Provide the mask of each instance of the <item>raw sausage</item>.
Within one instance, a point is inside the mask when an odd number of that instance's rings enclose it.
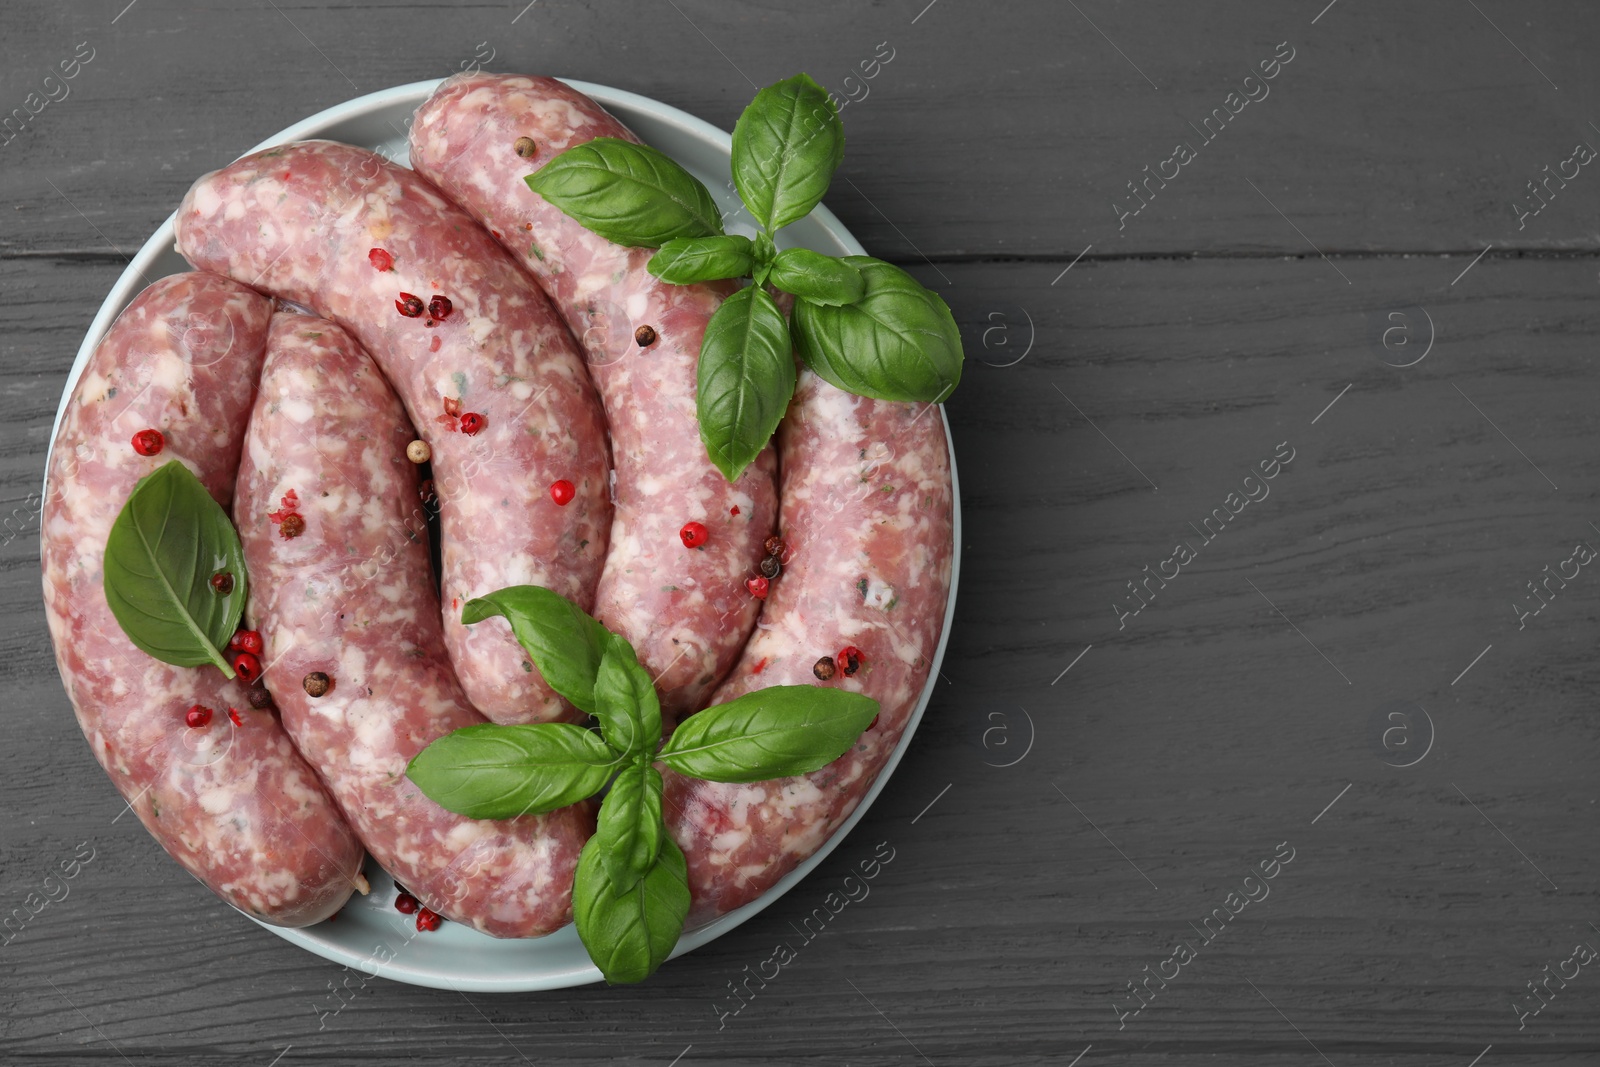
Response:
[[[85,369],[56,435],[42,520],[44,597],[59,670],[92,751],[141,822],[178,862],[231,905],[262,921],[285,926],[307,926],[333,914],[357,887],[364,891],[361,845],[270,711],[252,710],[244,687],[211,667],[185,668],[158,662],[132,644],[111,614],[102,586],[102,560],[108,532],[137,481],[175,457],[193,471],[225,508],[232,498],[241,445],[261,366],[271,308],[268,299],[217,274],[189,273],[163,278],[140,294],[114,323]],[[159,453],[146,457],[132,447],[132,436],[149,428],[165,437]],[[205,727],[188,728],[185,713],[196,703],[214,712]]]
[[[497,937],[531,937],[548,933],[568,922],[573,875],[579,852],[594,827],[587,805],[500,822],[468,819],[441,809],[405,777],[407,762],[431,741],[457,728],[485,721],[470,707],[444,654],[416,468],[404,455],[412,432],[400,403],[367,354],[338,325],[307,316],[280,312],[273,319],[265,366],[240,471],[234,510],[252,580],[249,612],[266,640],[266,678],[291,736],[312,761],[377,862],[434,911]],[[291,529],[284,507],[301,518]]]
[[[461,603],[519,583],[546,586],[588,609],[603,564],[611,520],[603,414],[576,347],[545,296],[475,221],[415,173],[363,149],[322,140],[264,150],[198,180],[175,216],[179,248],[190,261],[293,300],[346,327],[371,353],[400,395],[417,430],[431,447],[441,514],[444,636],[458,676],[472,702],[495,722],[531,722],[571,716],[572,710],[550,690],[499,617],[468,627],[459,622]],[[549,490],[557,480],[571,483],[573,498],[563,507]]]
[[[552,298],[584,348],[609,421],[615,471],[615,516],[593,614],[631,642],[654,676],[667,713],[695,711],[733,664],[751,631],[760,603],[745,586],[756,573],[777,512],[773,454],[770,447],[731,485],[712,464],[700,439],[695,404],[697,359],[708,320],[735,286],[727,282],[680,286],[658,281],[644,268],[653,251],[620,246],[591,232],[530,190],[522,179],[566,149],[598,137],[638,138],[588,97],[552,78],[473,73],[449,78],[419,110],[410,135],[412,165],[483,222],[530,271]],[[705,524],[710,535],[704,546],[688,551],[678,533],[691,520]]]
[[[876,401],[843,392],[803,370],[793,404],[779,431],[781,482],[781,535],[786,543],[787,568],[773,587],[756,632],[730,676],[712,696],[719,704],[764,686],[825,684],[866,694],[882,704],[879,719],[841,759],[810,775],[741,785],[705,782],[665,771],[667,826],[686,856],[693,903],[689,922],[695,926],[750,902],[817,850],[856,808],[898,743],[927,681],[943,626],[953,558],[952,480],[946,438],[937,406]],[[814,667],[849,646],[861,651],[860,667],[852,677],[840,661],[830,682],[819,683]]]

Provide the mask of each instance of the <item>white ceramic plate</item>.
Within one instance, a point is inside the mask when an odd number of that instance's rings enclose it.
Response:
[[[421,986],[479,992],[510,992],[561,988],[601,981],[602,975],[590,961],[572,926],[538,940],[499,940],[450,922],[434,933],[417,934],[412,918],[394,911],[392,879],[369,860],[366,868],[373,892],[348,904],[334,920],[303,929],[264,928],[327,959],[376,975]],[[730,135],[699,119],[638,94],[580,81],[568,83],[594,98],[650,144],[668,153],[698,177],[729,212],[730,232],[755,233],[744,213],[743,224],[731,212],[740,206],[729,182]],[[404,164],[409,161],[406,136],[414,112],[440,83],[427,80],[361,96],[298,122],[250,150],[311,138],[331,139],[370,148]],[[756,901],[680,938],[674,956],[693,950],[751,918],[802,880],[842,841],[879,795],[908,746],[932,694],[952,622],[961,551],[959,484],[954,487],[954,553],[950,598],[933,667],[917,707],[895,752],[856,811],[820,849]],[[104,300],[79,350],[58,407],[57,426],[85,365],[115,318],[150,281],[191,268],[176,251],[172,216],[145,243]],[[819,206],[809,217],[783,230],[778,246],[798,245],[842,256],[866,252],[826,207]]]

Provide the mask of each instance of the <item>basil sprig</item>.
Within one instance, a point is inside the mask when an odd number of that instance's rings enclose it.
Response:
[[[877,700],[842,690],[808,686],[770,687],[692,715],[662,747],[660,705],[652,680],[628,642],[558,595],[536,586],[511,587],[465,604],[464,623],[501,615],[552,687],[599,720],[599,732],[571,724],[473,725],[435,740],[411,761],[407,775],[425,794],[446,809],[469,817],[500,819],[554,810],[598,793],[611,781],[598,813],[597,830],[581,852],[573,886],[573,914],[580,940],[609,983],[641,982],[663,963],[678,941],[690,907],[685,858],[662,822],[663,782],[658,761],[687,776],[722,782],[749,782],[808,773],[828,765],[847,751],[880,711]]]
[[[161,662],[187,667],[213,663],[230,679],[235,674],[223,651],[237,628],[249,592],[241,542],[225,511],[185,465],[174,458],[137,482],[109,531],[103,559],[103,586],[107,603],[121,628],[135,646]],[[232,578],[227,593],[220,592],[211,579],[221,572]]]
[[[958,329],[946,303],[899,268],[869,257],[833,257],[798,247],[777,251],[772,234],[809,214],[818,205],[842,159],[845,134],[836,103],[809,75],[799,74],[760,90],[735,125],[730,163],[734,185],[759,230],[754,239],[727,235],[704,214],[710,195],[696,179],[661,154],[621,140],[600,139],[569,149],[526,180],[532,188],[591,231],[623,244],[659,248],[647,267],[657,278],[676,284],[749,277],[754,290],[769,285],[796,297],[792,332],[774,303],[735,294],[711,318],[700,348],[696,413],[709,457],[731,482],[737,479],[770,439],[794,391],[793,351],[831,385],[859,395],[893,401],[943,402],[959,383],[963,354]]]

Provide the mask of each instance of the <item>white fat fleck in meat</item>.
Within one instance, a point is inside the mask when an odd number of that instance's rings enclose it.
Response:
[[[896,599],[895,591],[893,586],[878,579],[870,579],[863,600],[865,606],[888,611]]]

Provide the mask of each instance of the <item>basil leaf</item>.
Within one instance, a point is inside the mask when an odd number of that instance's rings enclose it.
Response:
[[[602,857],[606,847],[598,833],[582,849],[573,887],[573,916],[580,939],[609,984],[638,983],[656,971],[676,945],[691,905],[684,856],[670,836],[662,833],[658,857],[646,873],[629,887],[620,886],[609,877]]]
[[[732,137],[731,167],[736,188],[755,221],[771,233],[809,213],[820,201],[844,155],[844,132],[836,104],[815,81],[803,73],[761,89],[737,121]]]
[[[806,248],[790,248],[777,253],[773,261],[769,281],[777,288],[813,303],[834,306],[853,304],[865,295],[865,283],[859,268],[838,258],[821,254]]]
[[[600,809],[596,834],[608,878],[614,886],[631,886],[646,874],[655,862],[665,835],[662,818],[663,779],[658,770],[646,764],[635,764],[622,771],[614,781]]]
[[[675,238],[665,243],[647,263],[649,273],[662,280],[674,284],[683,284],[748,276],[755,265],[751,240],[740,235],[692,238]]]
[[[805,300],[797,302],[793,318],[797,348],[805,363],[827,382],[854,394],[891,401],[942,401],[954,390],[960,378],[963,356],[958,328],[945,302],[898,267],[869,257],[850,256],[842,261],[860,269],[867,291],[858,302],[836,308]]]
[[[517,640],[527,652],[550,687],[581,710],[593,714],[595,709],[594,683],[610,634],[601,624],[571,602],[552,591],[538,586],[512,586],[469,601],[462,607],[462,623],[472,624],[497,615],[507,618]]]
[[[476,819],[507,819],[526,814],[539,814],[562,808],[594,795],[603,787],[622,757],[592,732],[574,724],[500,725],[482,723],[459,729],[432,742],[410,761],[406,775],[433,801],[449,811]]]
[[[610,635],[593,687],[594,707],[591,713],[600,719],[603,733],[608,743],[618,751],[634,757],[653,753],[660,739],[662,727],[659,700],[651,676],[637,661],[634,650],[626,640],[616,635]]]
[[[109,531],[103,557],[103,589],[108,604],[120,627],[136,647],[163,663],[191,667],[213,662],[230,679],[235,674],[223,652],[239,624],[249,590],[241,542],[227,514],[190,470],[175,458],[137,482]],[[224,571],[234,578],[230,592],[220,595],[210,584],[211,577]]]
[[[768,687],[691,715],[676,730],[656,759],[685,775],[716,782],[745,783],[804,774],[822,768],[845,753],[880,711],[878,700],[843,690],[802,685]]]
[[[722,233],[720,212],[706,187],[667,155],[653,148],[614,138],[597,138],[566,150],[525,180],[531,189],[590,230],[619,244],[637,247],[658,247],[675,238],[712,236]]]
[[[700,434],[711,460],[731,483],[760,454],[788,408],[797,381],[788,324],[771,296],[757,286],[749,286],[728,297],[710,319],[705,332],[698,361],[696,403]]]

